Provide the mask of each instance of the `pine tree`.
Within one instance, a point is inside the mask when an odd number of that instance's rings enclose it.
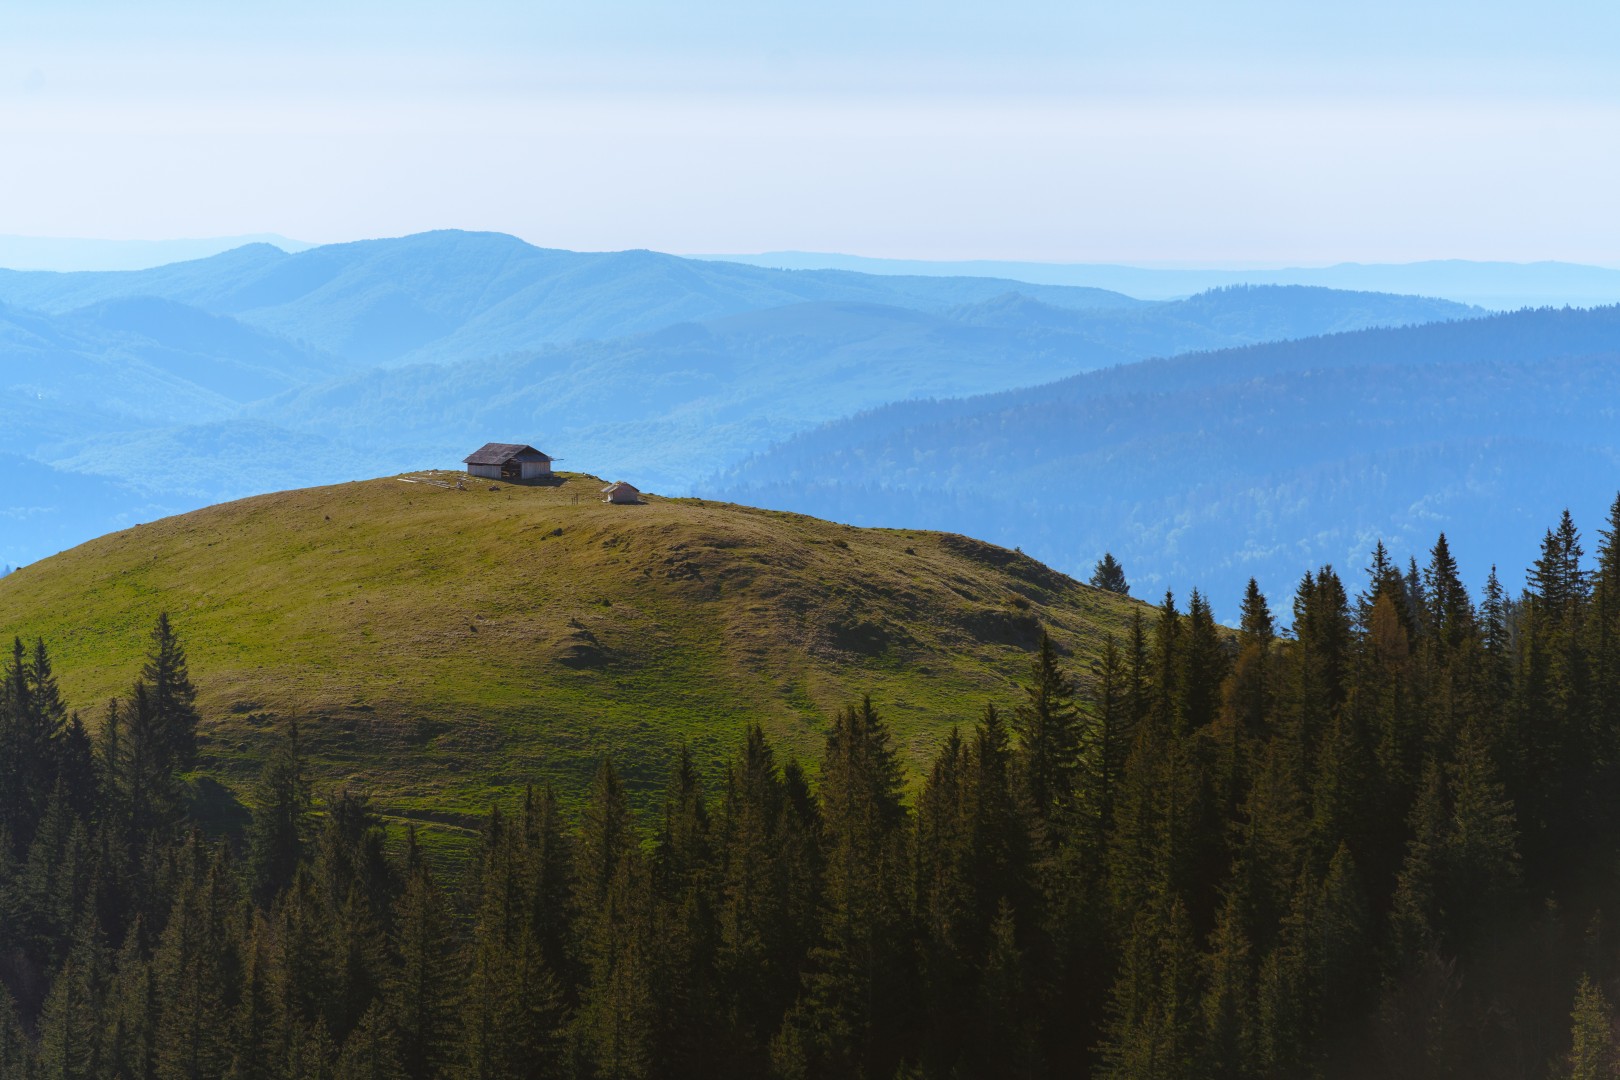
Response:
[[[652,866],[653,884],[663,931],[656,940],[656,967],[662,974],[656,1055],[662,1067],[677,1073],[702,1070],[720,1036],[714,1018],[718,991],[712,978],[719,937],[716,916],[717,864],[709,816],[700,779],[688,746],[681,744],[665,795],[662,826],[657,838]]]
[[[128,931],[117,958],[109,1008],[110,1016],[105,1035],[106,1057],[111,1073],[122,1080],[152,1080],[156,1075],[156,1047],[160,1008],[158,987],[150,964],[144,955],[148,945],[144,924],[138,918]]]
[[[367,1010],[343,1044],[333,1074],[333,1080],[396,1080],[404,1074],[396,1034],[381,1004],[377,1003]]]
[[[73,814],[82,821],[89,822],[97,816],[101,793],[98,788],[94,743],[77,712],[70,716],[55,743],[56,774],[54,781]]]
[[[1129,595],[1129,589],[1123,567],[1110,552],[1106,554],[1097,562],[1089,582],[1092,587],[1112,592],[1121,595]]]
[[[1438,924],[1445,866],[1445,851],[1448,841],[1448,810],[1445,803],[1445,790],[1439,765],[1431,758],[1425,766],[1424,775],[1411,815],[1411,835],[1395,886],[1391,924],[1395,956],[1399,964],[1411,963],[1436,943],[1441,928]]]
[[[1257,980],[1256,1055],[1261,1075],[1276,1080],[1313,1075],[1313,1042],[1316,1035],[1317,1003],[1312,975],[1317,958],[1313,955],[1315,887],[1308,873],[1300,875],[1290,910],[1283,924],[1278,942],[1261,963]]]
[[[1371,917],[1355,860],[1348,847],[1341,842],[1330,861],[1322,884],[1315,914],[1315,935],[1320,947],[1318,974],[1321,991],[1322,1015],[1331,1022],[1344,1023],[1362,1014],[1375,971],[1370,961],[1372,950],[1369,932]]]
[[[546,965],[530,905],[533,879],[522,834],[510,828],[498,812],[491,813],[478,874],[479,892],[464,1003],[462,1067],[459,1073],[475,1080],[509,1080],[560,1075],[563,1004],[555,975]],[[432,964],[429,955],[406,956],[406,976]],[[404,929],[414,934],[421,920],[413,916]],[[424,987],[415,993],[426,995],[432,992]]]
[[[387,995],[396,1029],[401,1069],[399,1075],[414,1080],[427,1080],[446,1075],[455,1058],[456,1043],[460,1028],[457,994],[462,982],[457,953],[453,917],[426,864],[418,860],[408,868],[406,883],[394,916],[393,951],[397,959],[388,974]],[[414,827],[409,841],[414,848]]]
[[[235,880],[221,848],[205,860],[199,841],[194,838],[182,858],[191,867],[182,881],[152,963],[155,988],[160,1008],[155,1044],[158,1080],[183,1080],[224,1075],[232,1060],[230,1023],[241,987],[241,944],[236,935],[233,916],[240,910],[240,898],[234,894]]]
[[[118,725],[116,747],[120,755],[115,772],[120,783],[120,805],[124,812],[126,835],[132,840],[136,862],[147,845],[171,837],[180,822],[184,808],[185,788],[173,750],[172,734],[167,728],[149,686],[143,681],[135,683],[128,705],[119,711],[123,723]]]
[[[1031,977],[1025,957],[1017,942],[1016,920],[1010,904],[1001,903],[989,928],[987,951],[980,973],[976,1001],[968,1019],[967,1074],[991,1080],[1035,1080],[1045,1074],[1038,1037],[1037,1008],[1031,998]]]
[[[255,803],[248,833],[249,859],[248,867],[255,894],[262,903],[270,903],[291,882],[294,871],[304,855],[308,834],[312,798],[300,751],[297,722],[293,721],[266,759],[255,793]]]
[[[954,728],[938,754],[916,805],[914,842],[915,904],[921,935],[921,980],[929,1024],[929,1037],[924,1040],[923,1063],[929,1075],[946,1075],[957,1066],[964,1051],[967,1015],[976,991],[976,968],[986,927],[980,927],[974,884],[973,828],[968,753],[959,731]]]
[[[1520,877],[1517,824],[1513,804],[1505,792],[1478,724],[1468,723],[1461,732],[1456,758],[1448,770],[1452,818],[1446,839],[1443,861],[1446,894],[1459,934],[1478,930],[1477,924],[1501,913],[1501,905],[1514,892]]]
[[[1613,1010],[1598,987],[1589,977],[1583,976],[1578,987],[1571,1016],[1572,1047],[1569,1057],[1569,1080],[1611,1080],[1620,1075],[1620,1063],[1616,1057]]]
[[[1210,605],[1197,589],[1191,595],[1179,659],[1181,671],[1177,680],[1181,696],[1177,711],[1186,731],[1204,731],[1215,720],[1229,663],[1221,632],[1217,626]]]
[[[889,1075],[908,1055],[908,984],[914,945],[905,896],[905,813],[901,797],[901,776],[885,724],[867,700],[840,713],[829,730],[821,774],[825,886],[820,945],[813,953],[803,996],[784,1022],[785,1032],[773,1054],[780,1069],[785,1046],[803,1057],[810,1077],[836,1077],[863,1071],[872,1075]]]
[[[0,1076],[10,1080],[32,1080],[36,1076],[32,1043],[26,1030],[17,1014],[14,1002],[6,988],[0,984]]]
[[[593,960],[581,1007],[575,1019],[575,1035],[588,1067],[595,1075],[636,1080],[651,1076],[658,1061],[661,1007],[658,995],[668,976],[661,959],[658,941],[667,930],[659,918],[649,869],[638,851],[632,851],[622,860],[608,888],[605,907],[587,951]]]
[[[168,767],[174,772],[183,773],[193,768],[196,760],[196,734],[199,718],[195,705],[196,690],[190,680],[185,652],[165,612],[160,614],[151,634],[151,646],[140,678],[149,689],[153,714]]]
[[[268,926],[258,914],[250,911],[243,917],[248,924],[242,956],[241,982],[230,1042],[232,1058],[227,1080],[280,1080],[286,1055],[286,1019],[281,1010]]]
[[[56,782],[55,738],[65,718],[64,712],[43,642],[37,643],[32,658],[19,637],[14,640],[10,662],[0,667],[0,825],[11,839],[13,853],[22,854],[30,844]]]
[[[610,763],[604,763],[594,782],[577,851],[581,948],[588,977],[573,1027],[576,1045],[594,1070],[606,1076],[641,1077],[649,1072],[656,1046],[658,1008],[653,996],[661,974],[655,966],[655,940],[659,930],[650,873],[635,842],[634,829],[622,784]]]
[[[1031,804],[1044,823],[1050,824],[1072,796],[1079,755],[1079,715],[1075,702],[1076,688],[1071,678],[1059,665],[1055,645],[1044,631],[1031,664],[1029,685],[1025,687],[1025,699],[1015,712],[1014,727],[1020,736],[1025,779]]]
[[[81,926],[68,959],[53,980],[39,1024],[39,1066],[43,1076],[65,1080],[99,1080],[109,1068],[104,1040],[105,997],[110,973],[98,926],[88,919]]]
[[[1466,590],[1461,582],[1457,566],[1443,531],[1431,550],[1430,561],[1423,578],[1428,607],[1427,620],[1433,635],[1446,651],[1456,650],[1474,630],[1474,611]]]
[[[1092,859],[1099,859],[1112,821],[1114,800],[1134,735],[1128,697],[1127,673],[1124,658],[1115,638],[1109,634],[1104,640],[1102,658],[1095,668],[1090,715],[1082,722],[1080,783],[1078,792],[1089,820],[1089,834],[1085,839]]]
[[[1250,941],[1246,927],[1250,914],[1247,901],[1247,869],[1241,865],[1235,868],[1203,960],[1204,974],[1201,1007],[1202,1074],[1214,1080],[1238,1080],[1255,1074],[1254,1034],[1254,975]]]
[[[327,1040],[326,1017],[332,1009],[333,988],[330,976],[337,962],[329,908],[308,865],[301,865],[295,872],[292,882],[279,898],[274,909],[275,942],[280,981],[280,1008],[288,1025],[289,1053],[296,1053],[318,1025]]]
[[[738,1076],[760,1075],[766,1067],[768,1041],[796,994],[804,953],[792,914],[792,850],[805,839],[796,835],[796,815],[791,808],[769,744],[758,725],[751,725],[728,772],[717,830],[717,846],[720,868],[716,970],[726,1011],[734,1033],[731,1071]]]
[[[1110,1080],[1188,1080],[1196,1074],[1197,1031],[1196,956],[1186,909],[1179,900],[1165,900],[1138,912],[1123,952],[1121,967],[1110,1002],[1108,1032],[1101,1048],[1102,1064],[1099,1075]]]
[[[1241,609],[1238,652],[1225,701],[1226,716],[1237,737],[1236,745],[1265,735],[1265,726],[1272,713],[1274,695],[1272,653],[1276,638],[1275,621],[1268,604],[1255,579],[1250,578]]]

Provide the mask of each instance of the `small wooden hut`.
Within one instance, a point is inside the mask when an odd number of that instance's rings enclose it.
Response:
[[[528,480],[551,476],[552,457],[526,444],[510,444],[490,443],[463,459],[469,475],[493,479],[512,480]]]
[[[603,488],[604,501],[611,504],[632,504],[641,502],[639,489],[625,481],[618,481]]]

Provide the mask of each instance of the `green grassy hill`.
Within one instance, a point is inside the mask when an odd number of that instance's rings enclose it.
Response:
[[[1077,583],[1019,554],[951,534],[849,528],[798,515],[697,500],[649,497],[643,505],[606,506],[597,478],[568,473],[546,487],[466,480],[453,473],[426,473],[282,493],[234,502],[114,533],[0,579],[0,632],[47,639],[68,699],[92,719],[133,681],[156,613],[167,609],[186,642],[205,720],[204,772],[244,794],[266,741],[292,717],[301,723],[322,788],[356,781],[392,816],[460,827],[530,781],[552,780],[573,795],[603,753],[611,753],[643,796],[661,785],[670,751],[683,737],[711,770],[732,751],[746,722],[757,720],[785,747],[814,760],[828,713],[868,691],[892,720],[903,753],[916,773],[952,724],[970,724],[986,700],[1012,707],[1039,627],[1047,626],[1078,668],[1128,619],[1133,602]]]

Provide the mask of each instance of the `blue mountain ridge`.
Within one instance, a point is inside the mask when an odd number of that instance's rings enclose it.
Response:
[[[1514,581],[1534,556],[1534,539],[1567,505],[1591,528],[1601,522],[1620,485],[1620,432],[1613,413],[1620,396],[1620,306],[1587,310],[1530,310],[1483,319],[1354,332],[1127,364],[1049,384],[971,398],[892,404],[800,434],[699,486],[701,494],[865,524],[949,529],[1012,546],[1081,576],[1106,549],[1122,559],[1140,594],[1201,585],[1229,618],[1250,575],[1274,595],[1286,594],[1305,572],[1324,564],[1359,569],[1378,538],[1420,561],[1438,533],[1446,530],[1476,587],[1483,581],[1485,552],[1504,553],[1503,580]]]
[[[540,442],[576,466],[632,477],[656,490],[678,492],[795,432],[892,401],[996,392],[1152,356],[1351,328],[1477,317],[1477,309],[1423,298],[1297,288],[1227,289],[1173,303],[1148,303],[1110,292],[989,279],[881,277],[843,271],[794,272],[701,262],[648,252],[578,253],[537,248],[498,234],[444,232],[288,252],[256,244],[197,261],[132,272],[0,274],[0,451],[71,475],[96,475],[133,495],[93,495],[108,521],[177,510],[266,490],[457,462],[468,447],[496,437]],[[19,563],[49,553],[55,543],[20,527],[0,530],[0,559]]]

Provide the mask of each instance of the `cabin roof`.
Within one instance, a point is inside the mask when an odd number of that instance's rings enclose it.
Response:
[[[623,481],[616,481],[606,486],[601,490],[605,493],[617,490],[627,490],[639,493],[639,489],[627,482]]]
[[[489,443],[462,460],[467,465],[503,465],[511,461],[540,461],[549,462],[553,460],[550,456],[526,444],[513,444]]]

